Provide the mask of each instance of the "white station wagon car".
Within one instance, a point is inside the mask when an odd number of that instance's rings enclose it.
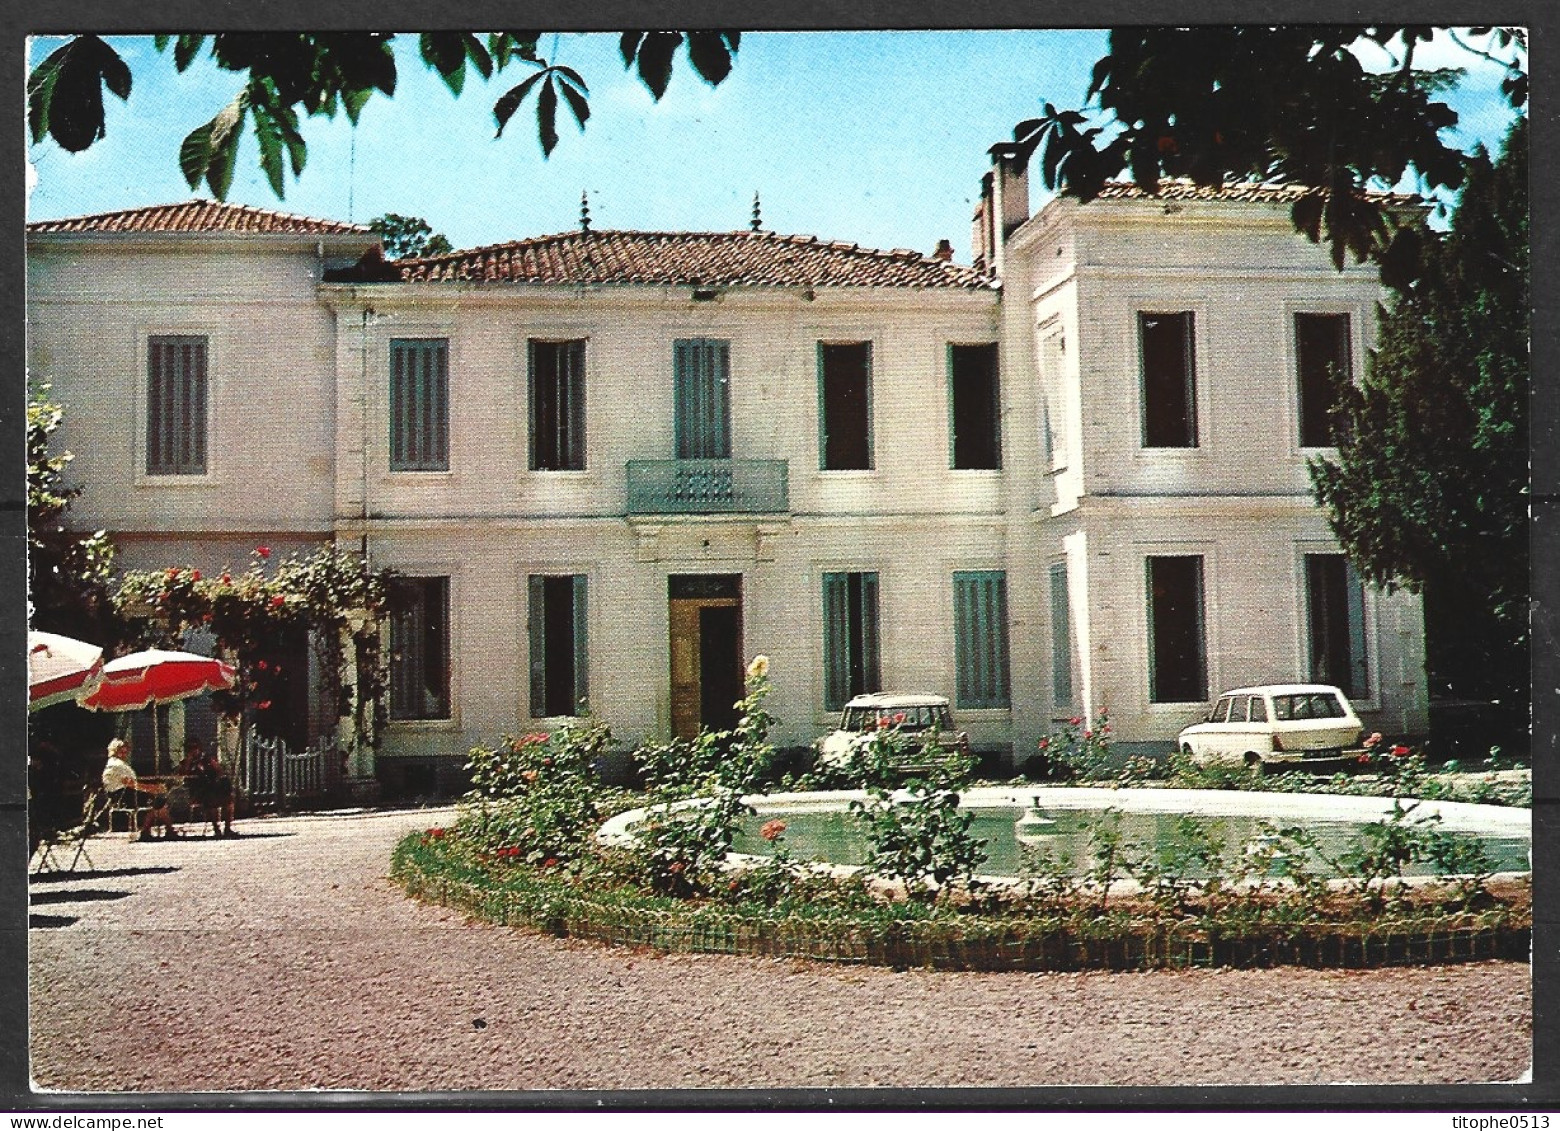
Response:
[[[928,762],[922,757],[928,740],[935,735],[937,743],[944,751],[967,755],[969,751],[968,737],[956,728],[947,697],[926,694],[870,693],[853,697],[843,708],[839,728],[816,743],[817,759],[820,764],[839,768],[848,764],[854,749],[869,742],[875,730],[893,727],[908,738],[903,760],[896,768],[905,773],[926,768]]]
[[[1221,694],[1204,721],[1185,728],[1177,738],[1179,749],[1196,763],[1246,765],[1334,756],[1358,743],[1363,727],[1348,699],[1338,687],[1314,684],[1287,684],[1240,688]]]

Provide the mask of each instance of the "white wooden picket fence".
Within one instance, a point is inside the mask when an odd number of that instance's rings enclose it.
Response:
[[[319,805],[342,785],[344,760],[342,750],[333,740],[294,753],[282,738],[268,739],[251,730],[241,751],[236,782],[241,795],[251,809],[285,811]]]

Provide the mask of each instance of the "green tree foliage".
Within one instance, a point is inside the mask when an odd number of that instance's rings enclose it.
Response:
[[[1339,269],[1348,257],[1377,260],[1390,285],[1416,262],[1417,228],[1397,223],[1386,201],[1365,195],[1365,189],[1390,189],[1412,170],[1421,191],[1454,190],[1462,184],[1464,155],[1441,139],[1441,132],[1457,123],[1457,115],[1439,96],[1462,72],[1415,68],[1415,49],[1431,39],[1435,29],[1423,26],[1301,26],[1277,27],[1116,28],[1110,33],[1108,54],[1096,64],[1087,97],[1102,114],[1093,117],[1046,103],[1043,115],[1014,127],[1014,155],[1023,161],[1039,149],[1046,185],[1083,200],[1093,199],[1107,182],[1126,173],[1145,191],[1156,192],[1161,177],[1186,178],[1205,186],[1234,181],[1282,182],[1314,189],[1292,206],[1295,229],[1328,246]],[[1517,61],[1493,60],[1508,68],[1503,90],[1512,107],[1524,106],[1527,92],[1525,34],[1519,29],[1473,28],[1469,35],[1493,33],[1492,47]],[[1383,74],[1365,69],[1361,53],[1396,59],[1397,67]],[[1490,55],[1468,46],[1469,55]]]
[[[388,213],[369,221],[369,228],[381,236],[386,257],[393,259],[446,255],[455,249],[443,233],[435,233],[427,222],[420,218]]]
[[[1462,697],[1491,697],[1521,705],[1528,699],[1528,485],[1529,311],[1527,122],[1519,118],[1493,164],[1481,150],[1468,161],[1465,187],[1446,236],[1427,233],[1419,258],[1418,282],[1397,292],[1382,313],[1379,343],[1361,383],[1340,389],[1338,457],[1311,461],[1312,483],[1338,538],[1362,574],[1378,584],[1399,585],[1426,595],[1432,667],[1459,673]]]
[[[82,487],[65,484],[65,472],[74,455],[68,451],[52,452],[52,440],[64,417],[64,408],[49,399],[49,386],[43,385],[30,390],[27,406],[27,451],[29,590],[32,626],[104,644],[112,642],[113,619],[108,587],[113,567],[114,548],[105,531],[85,533],[68,528],[65,516]]]
[[[367,32],[295,33],[290,32],[157,35],[158,51],[172,51],[174,68],[183,73],[206,50],[218,68],[241,76],[244,82],[227,106],[187,135],[178,154],[181,168],[192,189],[204,180],[216,199],[227,197],[247,121],[258,144],[261,167],[278,198],[284,197],[287,168],[296,178],[306,165],[307,147],[300,131],[300,115],[333,117],[342,109],[355,126],[364,107],[376,93],[389,97],[396,91],[398,60],[395,34]],[[533,72],[498,97],[493,110],[499,136],[529,95],[535,94],[537,134],[545,156],[559,141],[555,123],[561,98],[582,130],[589,116],[588,87],[578,71],[546,61],[538,52],[539,33],[509,31],[479,35],[463,32],[429,32],[415,36],[418,56],[459,97],[469,70],[485,81],[514,64]],[[34,144],[48,136],[69,152],[81,152],[105,135],[103,88],[127,102],[132,90],[132,72],[111,45],[98,35],[74,35],[33,69],[28,82],[28,123]],[[669,83],[677,50],[685,45],[692,69],[713,86],[727,77],[741,36],[735,31],[625,32],[619,41],[622,59],[659,101]]]

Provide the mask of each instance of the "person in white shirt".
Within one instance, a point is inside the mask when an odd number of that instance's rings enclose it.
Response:
[[[139,794],[141,810],[138,840],[153,840],[153,824],[162,824],[165,839],[177,838],[179,834],[172,822],[167,801],[167,788],[155,783],[141,783],[129,762],[129,744],[122,739],[115,738],[108,744],[106,761],[102,774],[103,788],[110,793],[122,792]]]

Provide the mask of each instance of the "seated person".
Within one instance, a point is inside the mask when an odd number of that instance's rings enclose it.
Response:
[[[187,740],[185,757],[179,771],[185,775],[185,785],[192,803],[202,809],[205,819],[211,821],[214,835],[218,838],[239,836],[232,827],[234,799],[231,779],[214,753],[205,753],[197,737]]]
[[[116,738],[109,742],[106,761],[102,774],[103,787],[108,793],[138,794],[140,799],[138,803],[141,808],[139,840],[153,840],[152,827],[154,823],[163,825],[165,839],[178,837],[178,833],[171,820],[165,786],[141,783],[129,762],[129,746],[126,741]]]

